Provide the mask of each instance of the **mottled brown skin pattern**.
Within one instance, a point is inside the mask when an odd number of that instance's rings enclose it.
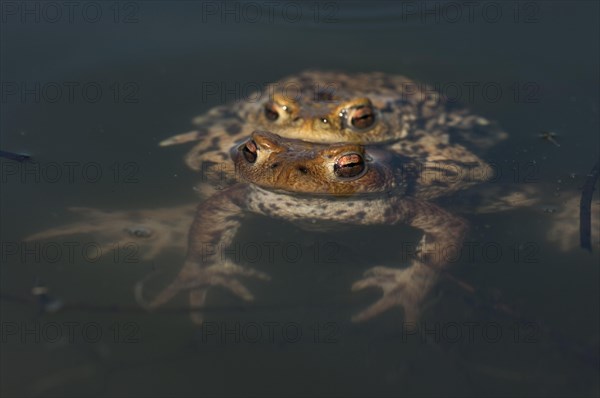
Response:
[[[225,287],[244,300],[252,300],[253,296],[237,278],[247,276],[269,279],[264,273],[234,264],[231,260],[221,261],[221,256],[206,256],[206,247],[226,247],[231,244],[245,216],[252,213],[287,220],[301,226],[310,220],[343,225],[408,225],[424,231],[419,247],[421,255],[405,268],[374,267],[352,286],[353,291],[376,286],[384,291],[382,298],[352,318],[361,322],[396,306],[403,307],[406,320],[416,320],[420,304],[437,279],[440,269],[446,265],[445,258],[459,248],[467,229],[463,220],[430,203],[407,196],[410,181],[400,181],[386,162],[379,163],[376,157],[366,155],[363,148],[354,144],[318,145],[283,139],[273,134],[256,132],[247,143],[241,145],[232,153],[240,178],[246,181],[229,188],[199,205],[189,236],[189,249],[183,269],[172,283],[150,302],[144,302],[140,284],[137,290],[138,299],[151,309],[169,301],[178,291],[189,290],[190,303],[194,308],[205,305],[207,289],[212,286]],[[202,315],[195,312],[194,321],[202,323]],[[334,168],[337,163],[349,166],[341,171]],[[340,159],[352,161],[340,163]]]
[[[452,103],[445,102],[436,92],[403,76],[374,73],[350,74],[334,72],[307,71],[283,79],[266,87],[263,92],[247,96],[253,100],[236,102],[215,108],[194,120],[196,130],[167,139],[160,145],[170,145],[192,141],[199,141],[184,159],[191,169],[205,171],[211,163],[221,164],[229,162],[229,150],[244,140],[255,130],[267,130],[286,138],[300,139],[316,143],[350,143],[376,145],[398,154],[416,159],[434,173],[430,178],[421,180],[421,186],[430,190],[430,196],[447,195],[487,179],[491,174],[488,165],[462,144],[467,145],[481,152],[506,137],[505,133],[492,123]],[[226,185],[227,181],[218,181],[214,184]]]

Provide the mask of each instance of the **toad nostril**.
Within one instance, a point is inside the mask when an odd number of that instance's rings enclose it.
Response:
[[[308,169],[307,168],[303,166],[299,166],[298,169],[301,173],[306,174],[308,173]]]

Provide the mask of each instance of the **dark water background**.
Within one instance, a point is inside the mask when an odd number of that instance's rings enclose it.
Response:
[[[370,266],[398,263],[398,229],[388,227],[328,234],[307,233],[281,221],[255,217],[243,227],[238,239],[242,245],[271,241],[300,245],[306,254],[335,242],[331,257],[305,255],[298,261],[261,261],[250,265],[272,275],[272,283],[248,282],[257,299],[245,306],[225,291],[215,291],[209,303],[225,307],[206,316],[215,328],[258,327],[264,336],[253,343],[251,330],[213,335],[191,324],[187,312],[149,313],[137,309],[131,286],[158,266],[168,282],[182,263],[182,253],[168,252],[153,261],[126,263],[107,256],[96,262],[38,259],[10,255],[10,248],[30,233],[77,219],[65,209],[77,205],[115,210],[174,206],[194,201],[197,176],[180,161],[187,148],[157,148],[159,140],[188,129],[191,117],[244,95],[245,90],[309,68],[400,74],[441,87],[462,86],[461,102],[504,127],[511,137],[488,152],[486,159],[508,167],[502,169],[513,178],[515,163],[521,167],[513,182],[520,184],[535,163],[535,183],[544,191],[543,205],[556,206],[575,194],[598,157],[599,7],[595,1],[485,2],[470,10],[463,2],[368,2],[274,3],[272,18],[264,3],[174,1],[76,2],[72,19],[62,2],[53,10],[44,2],[6,2],[1,3],[1,150],[30,153],[41,164],[99,164],[104,176],[94,183],[76,174],[74,180],[22,174],[22,167],[3,159],[1,203],[2,289],[1,389],[4,396],[248,395],[261,396],[402,396],[431,395],[599,396],[598,245],[592,254],[578,248],[564,251],[545,237],[557,214],[538,207],[495,214],[467,216],[473,225],[468,240],[499,245],[503,250],[498,260],[465,259],[452,268],[455,275],[482,289],[480,295],[470,295],[444,279],[428,299],[418,334],[407,334],[397,309],[365,324],[350,324],[350,316],[380,297],[378,290],[352,294],[348,289]],[[53,314],[40,314],[37,306],[14,298],[29,298],[37,279],[71,307]],[[511,317],[489,307],[490,297],[516,306],[524,318]],[[542,130],[556,132],[560,147],[537,137]],[[202,89],[208,84],[235,90],[213,95]],[[503,89],[498,98],[480,89],[487,84]],[[56,242],[89,242],[93,238],[77,236]],[[470,99],[464,87],[472,81],[478,85]],[[125,178],[131,163],[136,166],[133,183]],[[69,340],[65,323],[76,325],[74,338]],[[267,336],[266,322],[276,326],[273,340]],[[170,305],[186,308],[183,294]],[[65,83],[75,83],[74,96],[69,98]],[[37,86],[40,97],[19,90]],[[63,338],[53,339],[55,323]],[[99,329],[103,335],[97,342],[92,334]],[[103,90],[96,102],[93,87]]]

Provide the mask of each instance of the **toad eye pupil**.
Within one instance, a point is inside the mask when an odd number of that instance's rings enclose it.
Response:
[[[365,163],[363,157],[360,155],[355,153],[353,154],[343,155],[335,162],[334,167],[334,174],[341,178],[352,178],[357,176],[361,174],[365,169]]]
[[[265,116],[268,120],[273,121],[277,120],[279,117],[279,113],[275,110],[273,106],[269,104],[268,103],[265,107]]]
[[[246,160],[250,163],[254,163],[256,161],[257,157],[257,147],[255,142],[251,140],[244,145],[244,146],[242,150],[243,155]]]

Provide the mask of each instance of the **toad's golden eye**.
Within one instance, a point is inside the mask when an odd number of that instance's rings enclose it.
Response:
[[[350,125],[354,128],[358,130],[362,130],[366,129],[370,127],[374,124],[375,120],[375,113],[371,105],[365,105],[363,106],[357,107],[348,111],[347,115]]]
[[[244,157],[249,163],[253,163],[256,161],[257,157],[257,147],[256,143],[252,140],[248,140],[242,149],[242,152]]]
[[[340,156],[336,161],[334,165],[334,174],[341,178],[351,178],[356,177],[360,175],[365,171],[366,167],[364,159],[360,154],[355,153],[351,153]]]
[[[279,112],[278,108],[274,103],[270,102],[269,102],[265,104],[264,113],[266,118],[271,121],[276,121],[279,117]]]

